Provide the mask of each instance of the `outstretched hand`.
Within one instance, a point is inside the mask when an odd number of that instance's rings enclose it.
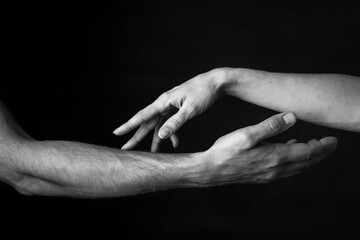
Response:
[[[284,144],[278,143],[273,144],[261,142],[265,139],[281,133],[293,126],[296,121],[296,116],[292,113],[280,113],[256,125],[237,130],[226,135],[218,139],[211,148],[206,151],[203,164],[205,169],[204,174],[200,174],[201,179],[199,179],[200,185],[210,186],[221,185],[232,183],[266,183],[277,179],[291,176],[298,173],[328,156],[337,146],[337,139],[333,137],[328,137],[317,140],[314,139],[306,143],[297,143],[295,139]]]
[[[180,85],[164,93],[156,100],[152,104],[141,110],[129,120],[114,131],[114,135],[123,135],[138,127],[138,129],[134,136],[121,148],[124,150],[132,149],[141,141],[145,138],[148,133],[155,129],[151,150],[153,152],[158,151],[161,140],[170,138],[174,147],[177,147],[179,140],[175,133],[184,123],[208,109],[220,95],[220,84],[225,77],[226,72],[221,69],[216,69],[209,72],[199,75]]]

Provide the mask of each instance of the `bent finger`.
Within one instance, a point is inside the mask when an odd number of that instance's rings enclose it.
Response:
[[[157,124],[159,120],[159,117],[156,117],[142,124],[131,139],[124,145],[123,145],[121,149],[124,150],[134,148],[139,142],[143,140],[150,131],[154,129]]]
[[[165,139],[172,135],[173,134],[188,120],[188,116],[187,111],[185,107],[181,107],[178,112],[168,119],[161,127],[158,134],[161,139]]]
[[[154,131],[153,136],[151,147],[151,152],[158,152],[161,144],[162,140],[158,135],[159,130],[160,128],[163,124],[168,118],[167,116],[163,116],[160,120],[156,126],[156,127]]]

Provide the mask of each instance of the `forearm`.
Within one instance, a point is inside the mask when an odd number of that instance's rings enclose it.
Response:
[[[197,179],[200,170],[201,164],[199,160],[199,154],[157,154],[141,152],[135,152],[123,151],[106,147],[74,142],[56,141],[42,141],[29,144],[20,160],[25,160],[18,166],[23,176],[19,190],[29,194],[56,196],[87,197],[109,197],[131,195],[174,188],[185,187],[191,185],[191,181]]]
[[[263,107],[282,112],[291,111],[295,113],[299,119],[320,125],[352,131],[360,131],[360,78],[358,77],[336,74],[297,74],[275,73],[246,69],[227,69],[227,77],[223,84],[224,93]]]

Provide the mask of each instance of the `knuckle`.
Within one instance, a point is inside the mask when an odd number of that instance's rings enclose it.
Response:
[[[168,92],[164,92],[164,93],[160,95],[158,99],[164,101],[168,101],[170,97],[170,93]]]
[[[141,109],[141,111],[140,109],[136,115],[140,115],[139,116],[143,115],[143,113],[144,109]]]
[[[299,157],[298,158],[299,161],[308,161],[314,156],[312,156],[313,154],[311,149],[305,145],[304,144],[302,150],[301,148],[301,153]]]
[[[264,174],[263,181],[266,183],[272,182],[272,181],[276,180],[278,175],[277,172],[278,171],[273,170],[275,171],[266,172],[268,173]]]
[[[281,131],[283,124],[277,119],[271,119],[269,122],[269,126],[271,130],[275,133],[279,132],[280,131]]]
[[[283,155],[279,148],[275,145],[274,144],[270,157],[271,155],[269,162],[270,167],[274,167],[280,165],[283,160]]]
[[[144,110],[140,110],[137,115],[138,115],[141,121],[144,122]]]
[[[256,141],[254,136],[248,132],[244,132],[241,137],[242,139],[242,147],[245,148],[250,148],[254,143]]]
[[[181,126],[181,122],[176,118],[173,118],[171,121],[171,125],[175,128],[177,129],[178,128]]]

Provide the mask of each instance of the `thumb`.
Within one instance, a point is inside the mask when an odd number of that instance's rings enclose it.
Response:
[[[254,146],[263,140],[279,134],[285,131],[295,124],[296,120],[296,117],[294,113],[290,112],[286,113],[281,113],[271,117],[258,124],[251,126],[248,127],[242,130],[250,135],[251,142],[250,140],[248,147],[249,148],[250,148]]]
[[[179,109],[179,111],[167,120],[162,126],[159,131],[159,134],[158,134],[161,139],[165,139],[167,138],[176,132],[188,119],[188,112],[184,106],[183,107]]]

